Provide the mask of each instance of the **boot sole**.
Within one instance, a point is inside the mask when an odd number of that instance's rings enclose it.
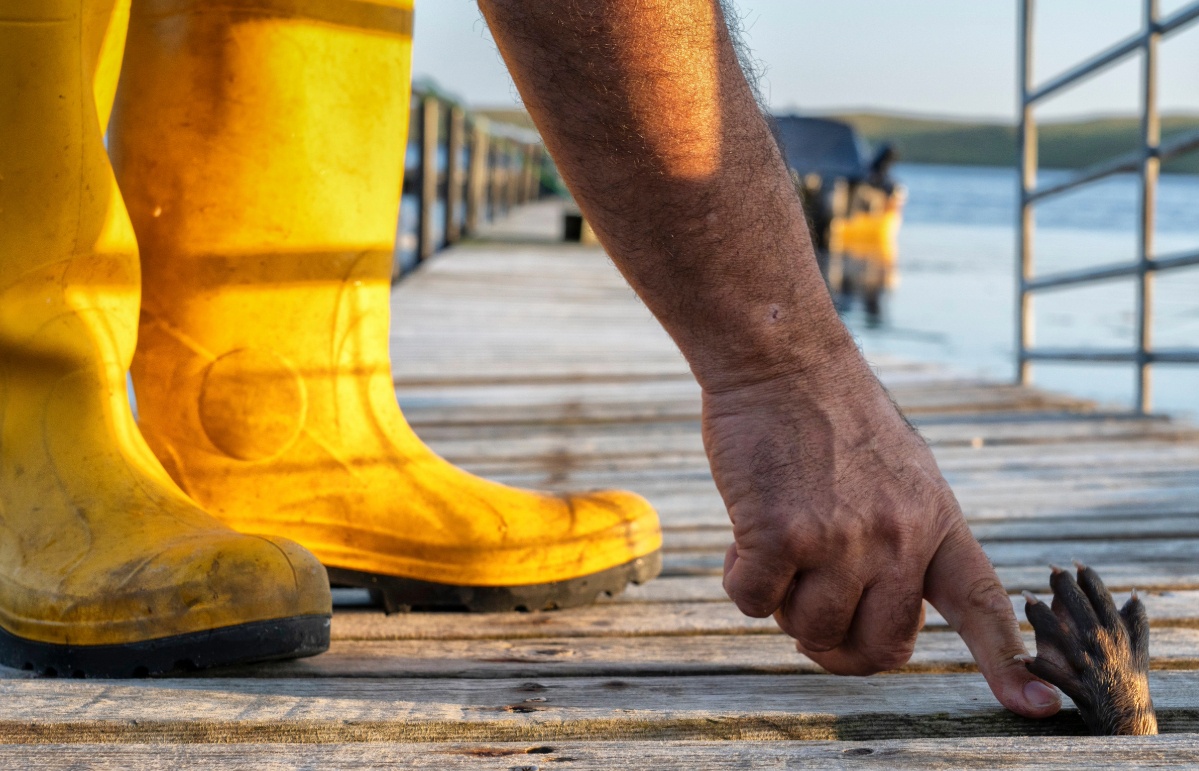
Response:
[[[310,656],[326,651],[330,642],[330,617],[323,615],[305,615],[248,623],[139,642],[102,645],[66,645],[30,640],[0,629],[0,665],[50,676],[109,678],[133,678],[189,672],[216,667]]]
[[[554,610],[593,604],[601,594],[612,596],[621,593],[629,583],[641,584],[657,576],[662,568],[661,551],[654,552],[618,566],[582,577],[549,583],[514,586],[458,586],[396,576],[381,575],[326,566],[332,586],[368,589],[374,603],[383,607],[386,613],[432,610],[443,611],[500,612]]]

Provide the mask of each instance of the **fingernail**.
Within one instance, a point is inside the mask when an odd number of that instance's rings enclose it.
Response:
[[[1026,700],[1034,707],[1043,708],[1059,703],[1059,698],[1055,690],[1043,683],[1038,681],[1030,681],[1023,687],[1023,694]]]

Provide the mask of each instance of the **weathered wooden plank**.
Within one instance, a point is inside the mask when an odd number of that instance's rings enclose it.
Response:
[[[623,677],[823,673],[823,669],[796,651],[793,642],[783,634],[736,635],[652,636],[631,640],[624,638],[559,638],[500,640],[438,640],[435,644],[422,640],[376,641],[335,641],[326,654],[296,661],[250,665],[204,674],[208,677],[318,678],[331,677],[535,678],[556,677]],[[911,661],[898,671],[938,673],[977,671],[971,654],[957,634],[947,631],[931,631],[920,634]],[[1199,670],[1199,629],[1163,627],[1153,630],[1151,667],[1156,670]],[[0,668],[0,679],[31,679],[32,673]],[[1023,635],[1028,650],[1036,650],[1031,631]]]
[[[955,492],[968,520],[977,522],[1022,519],[1078,518],[1082,517],[1111,518],[1126,516],[1187,515],[1195,513],[1199,499],[1199,485],[1184,481],[1174,486],[1133,486],[1108,489],[1097,486],[1072,488],[1064,482],[1059,490],[1049,483],[1030,489],[1004,489],[1000,486],[983,492],[961,487]],[[500,476],[491,477],[496,481],[517,487],[555,491],[566,491],[622,488],[635,491],[646,498],[655,506],[665,524],[674,527],[724,525],[728,519],[723,503],[710,478],[679,479],[613,476],[602,480],[588,473],[584,478],[572,477],[563,480],[550,475],[539,478]]]
[[[1164,452],[1153,455],[1147,453],[1131,457],[1114,452],[1094,459],[1043,459],[1034,455],[1015,462],[980,463],[976,466],[946,462],[940,466],[950,484],[963,489],[1008,484],[1029,486],[1062,481],[1067,476],[1072,487],[1131,485],[1193,483],[1199,476],[1199,459],[1196,452],[1167,456]],[[507,477],[518,475],[534,478],[554,474],[620,474],[632,476],[651,469],[656,473],[704,474],[709,468],[706,456],[699,452],[675,452],[659,449],[642,452],[600,453],[592,451],[585,440],[536,455],[483,458],[445,453],[444,457],[474,473],[490,477]]]
[[[1081,442],[1108,442],[1165,444],[1185,441],[1193,445],[1199,438],[1199,429],[1189,425],[1155,418],[1111,418],[1089,415],[1073,414],[1058,420],[1019,420],[983,423],[954,422],[929,425],[915,420],[921,432],[934,448],[988,452],[1005,448],[1015,452],[1029,452],[1026,448],[1044,445],[1060,449]],[[584,425],[420,426],[419,434],[441,451],[452,454],[457,446],[466,445],[460,454],[485,458],[497,447],[513,442],[518,455],[535,455],[558,451],[565,444],[569,448],[580,442],[594,442],[601,447],[614,447],[623,452],[631,446],[647,446],[689,452],[702,452],[697,420],[668,422],[613,422]],[[531,444],[528,451],[520,449],[525,440]]]
[[[1181,462],[1177,467],[1158,471],[1154,469],[1133,469],[1089,470],[1081,463],[1075,472],[1069,466],[1044,475],[1031,472],[988,470],[976,473],[948,470],[947,478],[956,482],[954,486],[960,497],[1001,494],[1010,491],[1014,497],[1065,490],[1082,494],[1096,494],[1124,490],[1199,489],[1199,466]],[[589,467],[575,462],[573,456],[561,454],[547,458],[542,469],[506,471],[496,470],[488,475],[512,483],[535,482],[544,477],[547,470],[567,472],[573,484],[597,486],[639,485],[647,489],[661,491],[684,491],[700,486],[710,486],[711,476],[707,464],[694,459],[681,466],[664,463],[633,464],[630,468]]]
[[[334,640],[399,640],[496,639],[507,640],[561,637],[619,637],[720,634],[778,634],[773,618],[757,619],[745,616],[730,602],[714,602],[602,604],[560,611],[517,614],[423,613],[385,615],[381,612],[348,610],[333,615],[332,634]],[[1199,591],[1141,592],[1152,624],[1199,628]],[[946,628],[946,621],[930,606],[926,611],[926,629]],[[1011,600],[1019,618],[1023,618],[1024,599],[1014,594]],[[1117,601],[1123,604],[1127,593],[1116,592]]]
[[[980,515],[991,512],[998,517],[1018,516],[1019,511],[1087,512],[1091,510],[1137,511],[1148,513],[1157,510],[1159,504],[1190,500],[1189,511],[1194,511],[1199,500],[1199,481],[1187,473],[1168,480],[1159,479],[1141,482],[1134,478],[1113,482],[1109,488],[1102,479],[1072,482],[1066,477],[1056,484],[1051,480],[1011,480],[1005,485],[1001,479],[985,485],[958,485],[955,490],[959,501],[969,514],[972,509]],[[546,475],[498,474],[491,477],[506,484],[528,487],[542,481],[546,490],[623,488],[635,490],[653,501],[691,498],[706,503],[716,491],[709,472],[668,471],[576,472],[566,468],[564,480],[547,479]]]
[[[1174,562],[1155,562],[1144,563],[1106,564],[1101,566],[1102,576],[1107,586],[1113,591],[1126,592],[1134,588],[1144,591],[1160,590],[1171,591],[1199,589],[1199,564],[1190,561]],[[653,602],[726,602],[727,598],[722,585],[722,576],[719,572],[713,575],[668,577],[661,577],[640,586],[632,585],[619,595],[600,601],[615,603]],[[1026,590],[1038,593],[1049,593],[1049,570],[1044,566],[1001,566],[996,569],[1000,579],[1010,592],[1017,593]]]
[[[695,381],[679,377],[625,378],[576,376],[572,378],[533,378],[520,382],[443,381],[435,386],[404,385],[403,379],[396,382],[396,391],[401,403],[414,416],[428,409],[505,409],[521,407],[553,408],[564,404],[583,403],[633,406],[645,403],[669,401],[699,409],[700,388]],[[892,396],[905,411],[924,412],[990,411],[994,405],[1027,404],[1064,407],[1086,412],[1093,410],[1093,404],[1084,400],[1036,390],[1028,387],[961,379],[946,381],[928,381],[891,389]]]
[[[421,434],[440,455],[458,463],[506,463],[515,465],[565,457],[581,464],[596,461],[629,461],[652,462],[659,458],[690,460],[698,466],[707,462],[697,422],[682,421],[675,423],[616,424],[616,428],[573,427],[551,432],[523,427],[486,434],[472,430]],[[1141,438],[1134,441],[1121,437],[1102,439],[1076,437],[1056,442],[1031,445],[995,444],[972,447],[968,436],[960,445],[934,446],[934,452],[943,471],[1030,470],[1140,466],[1152,468],[1162,465],[1189,462],[1192,468],[1199,467],[1199,442],[1158,441]]]
[[[1110,563],[1199,561],[1199,539],[1187,538],[1146,538],[1121,541],[1058,540],[1054,541],[1004,541],[983,543],[983,549],[995,566],[1042,566],[1052,564],[1069,565],[1072,560],[1079,560],[1097,567]],[[663,575],[694,575],[698,572],[715,572],[722,568],[725,549],[709,551],[664,551]]]
[[[1049,720],[1029,721],[1002,710],[978,674],[885,675],[868,678],[774,674],[762,675],[627,678],[453,679],[434,678],[204,679],[121,681],[0,680],[0,743],[189,742],[530,741],[626,739],[787,740],[878,740],[896,738],[1081,734],[1085,729],[1072,708]],[[1149,676],[1159,720],[1165,733],[1199,729],[1199,710],[1194,701],[1199,672],[1154,672]]]
[[[926,769],[989,768],[1013,771],[1074,768],[1122,769],[1191,767],[1199,763],[1199,737],[1187,733],[1148,737],[1097,737],[1045,736],[893,740],[854,742],[791,742],[571,741],[546,744],[511,742],[417,744],[384,742],[328,744],[140,744],[0,745],[0,765],[9,768],[37,768],[46,771],[75,771],[83,767],[97,771],[173,771],[180,768],[220,768],[229,771],[278,771],[328,769],[387,771],[396,768],[495,771],[562,769],[566,771],[608,771],[612,769],[762,770],[885,768]]]
[[[955,482],[954,474],[947,475],[968,518],[980,520],[1036,517],[1117,517],[1129,515],[1191,514],[1199,510],[1199,475],[1188,471],[1176,474],[1151,477],[1142,474],[1080,475],[1070,478],[1065,471],[1060,479],[1032,479],[1013,474],[982,481]],[[682,521],[669,524],[719,524],[725,517],[686,516],[724,512],[723,505],[708,471],[680,471],[676,469],[635,470],[616,472],[574,469],[567,463],[536,474],[496,473],[486,477],[514,486],[556,490],[624,488],[638,491],[664,512],[683,515]]]
[[[699,399],[646,399],[638,401],[610,402],[563,399],[541,404],[475,404],[427,400],[401,399],[401,406],[413,426],[418,429],[428,426],[461,425],[503,425],[578,424],[612,422],[698,420],[700,415]],[[1069,408],[1081,411],[1089,410],[1091,406],[1068,398],[1056,398],[1046,394],[1033,392],[1029,393],[996,394],[992,397],[977,396],[956,404],[947,398],[925,404],[913,403],[904,407],[905,414],[913,416],[928,415],[975,414],[991,412],[1016,413],[1024,411],[1061,410]]]
[[[975,537],[985,544],[1009,541],[1016,542],[1033,540],[1042,542],[1079,540],[1180,539],[1199,537],[1199,517],[1193,515],[1167,516],[1150,517],[1072,518],[1035,519],[1019,521],[978,522],[970,525]],[[718,526],[698,527],[665,527],[663,550],[670,552],[706,551],[724,551],[733,541],[731,524]]]

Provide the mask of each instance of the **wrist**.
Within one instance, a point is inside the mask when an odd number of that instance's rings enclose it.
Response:
[[[828,314],[788,314],[786,309],[773,305],[748,311],[749,318],[737,325],[738,336],[714,341],[710,348],[688,357],[694,374],[705,393],[713,395],[734,391],[773,390],[780,385],[814,396],[833,387],[843,388],[847,379],[852,380],[865,376],[873,378],[852,336],[829,304]]]

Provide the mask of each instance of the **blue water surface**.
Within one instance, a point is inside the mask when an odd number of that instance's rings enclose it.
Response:
[[[891,354],[942,362],[964,373],[990,377],[1011,377],[1014,372],[1017,178],[1013,169],[900,164],[895,172],[910,194],[900,237],[900,283],[887,300],[884,325],[870,329],[859,311],[845,316],[867,354]],[[1139,184],[1134,176],[1122,175],[1051,200],[1038,207],[1034,251],[1038,274],[1134,260],[1138,248]],[[1098,285],[1040,293],[1035,302],[1037,345],[1130,348],[1135,338],[1135,283],[1130,279],[1116,279]],[[1154,337],[1157,347],[1199,347],[1199,268],[1162,274],[1156,282]],[[1199,250],[1199,175],[1163,175],[1159,189],[1155,254],[1162,256]],[[1037,365],[1035,383],[1121,407],[1131,405],[1135,375],[1129,365]],[[1165,411],[1199,413],[1199,366],[1161,366],[1155,368],[1155,406]],[[1043,170],[1040,183],[1053,183],[1071,172]]]

